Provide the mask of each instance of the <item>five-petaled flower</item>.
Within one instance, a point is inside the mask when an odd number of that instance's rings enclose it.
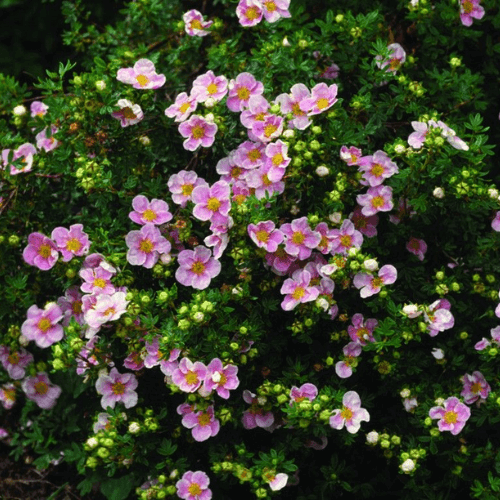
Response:
[[[187,471],[176,484],[177,492],[178,497],[184,500],[211,500],[212,496],[212,492],[208,487],[210,482],[207,474],[201,471]]]
[[[133,68],[122,68],[117,71],[117,80],[123,83],[132,85],[135,89],[156,89],[162,87],[165,83],[166,79],[165,75],[156,73],[154,64],[149,60],[143,58],[136,62]]]
[[[471,414],[471,409],[455,397],[450,397],[443,402],[443,406],[436,406],[431,408],[429,412],[429,417],[433,419],[439,419],[438,424],[438,428],[440,432],[446,431],[450,431],[452,435],[458,435],[464,427]]]
[[[218,127],[215,123],[207,121],[204,117],[197,115],[193,115],[187,121],[183,122],[179,125],[179,133],[187,139],[183,143],[185,150],[194,151],[200,146],[205,147],[209,147],[213,144]]]
[[[102,395],[101,401],[101,405],[104,410],[108,407],[114,408],[117,403],[123,403],[126,408],[130,408],[136,405],[139,397],[135,391],[138,385],[135,375],[131,373],[120,374],[116,368],[112,368],[109,374],[101,374],[96,383],[96,389],[97,393]]]
[[[27,312],[27,320],[21,325],[21,331],[27,339],[35,341],[36,345],[41,348],[45,348],[59,341],[63,338],[64,330],[60,322],[63,318],[63,313],[60,307],[55,302],[51,302],[46,305],[44,309],[40,309],[36,305],[32,305]]]
[[[361,407],[361,401],[359,395],[354,391],[349,391],[344,394],[342,402],[343,406],[342,409],[338,409],[334,410],[333,414],[330,418],[329,422],[331,427],[338,430],[342,429],[345,426],[348,432],[352,434],[356,433],[359,429],[362,421],[369,421],[370,417],[368,411]]]
[[[24,379],[21,386],[26,395],[27,398],[35,402],[41,409],[50,409],[54,407],[58,398],[62,391],[60,387],[51,383],[46,373],[40,372],[34,376]]]
[[[178,282],[186,286],[191,286],[196,289],[202,290],[208,287],[212,278],[216,277],[221,272],[221,263],[217,260],[213,258],[211,250],[203,246],[199,245],[193,250],[184,250],[179,253],[178,258],[178,262],[180,266],[176,271],[175,276]]]

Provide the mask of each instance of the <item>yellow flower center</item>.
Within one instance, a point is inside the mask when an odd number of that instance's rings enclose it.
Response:
[[[481,383],[477,382],[471,385],[471,390],[474,394],[478,394],[482,389],[482,387]]]
[[[130,107],[126,107],[122,108],[121,112],[124,118],[129,119],[134,119],[137,117]]]
[[[120,382],[114,382],[116,383],[112,384],[112,392],[116,395],[123,395],[125,391],[125,387],[126,388],[124,384]]]
[[[146,209],[142,215],[143,219],[144,219],[150,222],[151,221],[153,221],[157,218],[157,214],[151,209]]]
[[[473,11],[474,6],[472,2],[466,0],[466,1],[463,2],[462,6],[464,13],[469,14]]]
[[[137,76],[136,79],[140,86],[142,86],[142,87],[148,84],[150,80],[149,79],[147,76],[141,74]]]
[[[456,412],[452,411],[446,411],[443,417],[444,421],[448,424],[453,424],[457,423],[458,418],[458,414]]]
[[[39,247],[38,252],[38,253],[41,257],[46,258],[50,257],[51,253],[51,247],[47,244],[43,244]]]
[[[190,103],[186,102],[179,107],[179,111],[182,113],[185,113],[190,107]]]
[[[202,414],[198,416],[198,421],[199,425],[203,427],[209,425],[210,425],[211,421],[210,415],[207,413],[202,413]]]
[[[19,355],[17,352],[13,352],[15,353],[10,354],[7,359],[9,364],[18,364],[19,362]]]
[[[196,384],[198,381],[198,377],[196,373],[190,370],[186,373],[185,378],[186,382],[191,385],[194,384]]]
[[[342,418],[346,420],[348,420],[352,419],[353,415],[352,410],[347,407],[344,406],[342,409],[341,414]]]
[[[66,244],[66,249],[71,252],[77,252],[81,249],[82,245],[80,241],[76,238],[71,238],[73,239],[68,240]]]
[[[214,83],[210,83],[207,88],[207,92],[211,95],[217,93],[217,85]]]
[[[263,230],[260,230],[255,232],[255,234],[258,241],[265,243],[267,242],[269,238],[269,234],[267,231]]]
[[[195,497],[200,495],[202,494],[202,490],[198,484],[196,483],[192,483],[188,488],[189,494]]]
[[[200,261],[196,261],[192,266],[190,271],[198,275],[202,275],[205,271],[206,266],[201,262]]]
[[[269,179],[267,174],[264,174],[262,177],[262,181],[265,186],[270,186],[272,183]]]
[[[292,112],[294,116],[304,116],[305,114],[305,112],[300,109],[300,107],[299,103],[294,103],[292,106]]]
[[[243,170],[239,167],[235,166],[236,167],[232,167],[230,174],[232,178],[236,179],[241,175],[242,171]]]
[[[382,286],[384,282],[382,278],[378,277],[371,279],[371,283],[372,287],[380,287]]]
[[[243,204],[246,198],[246,196],[242,194],[241,194],[234,196],[234,201],[239,205]]]
[[[253,7],[251,7],[247,9],[246,13],[246,17],[251,21],[258,18],[259,16],[257,9]]]
[[[82,301],[80,300],[75,300],[71,305],[71,306],[73,313],[78,314],[80,314],[82,311]]]
[[[257,121],[264,121],[265,117],[265,112],[262,112],[255,115],[254,119]]]
[[[154,245],[147,237],[140,242],[139,249],[143,252],[148,254],[152,252],[154,248]]]
[[[383,197],[381,196],[377,196],[373,198],[371,203],[374,208],[379,208],[383,206],[385,202]]]
[[[340,238],[340,242],[343,247],[350,247],[352,244],[352,237],[349,235],[344,235]]]
[[[215,212],[220,208],[221,204],[221,202],[217,199],[218,198],[212,197],[208,199],[207,204],[207,208],[211,211]]]
[[[275,133],[278,128],[276,125],[272,124],[269,124],[264,127],[264,135],[268,138],[273,134]]]
[[[203,27],[200,20],[199,19],[195,19],[190,22],[190,28],[194,30],[202,30],[203,28]]]
[[[268,12],[273,12],[277,10],[277,7],[274,1],[270,0],[272,1],[266,1],[264,2],[264,6]]]
[[[205,134],[205,130],[202,126],[198,125],[197,125],[193,127],[191,132],[194,139],[201,139]]]
[[[273,165],[277,166],[283,163],[284,159],[283,155],[281,153],[277,153],[272,157],[272,161]]]
[[[182,194],[185,196],[189,196],[191,195],[194,188],[194,185],[192,184],[185,184],[181,186]]]
[[[297,286],[292,294],[292,298],[295,300],[300,300],[305,294],[305,290],[303,287],[299,286],[298,287]]]
[[[356,334],[359,339],[366,340],[366,337],[369,337],[369,332],[366,327],[361,327],[356,333]]]
[[[47,392],[49,387],[48,386],[45,382],[41,381],[37,382],[34,385],[35,392],[39,395],[45,395]]]
[[[394,70],[399,68],[401,64],[400,60],[399,60],[396,58],[392,58],[389,63],[389,68]]]
[[[116,310],[114,307],[110,307],[104,311],[103,314],[105,316],[111,316],[115,314]]]
[[[318,108],[319,109],[321,110],[326,108],[329,104],[328,100],[325,98],[321,98],[317,100],[316,104]]]
[[[247,153],[247,158],[253,162],[255,162],[261,159],[262,155],[262,153],[256,148],[251,150]]]
[[[15,389],[4,389],[4,396],[7,400],[11,401],[15,401]]]
[[[51,321],[47,318],[41,318],[37,324],[37,328],[43,332],[44,333],[45,333],[50,329],[52,325]]]
[[[294,244],[299,245],[303,243],[305,239],[305,235],[302,232],[298,231],[296,232],[294,232],[291,239]]]
[[[237,97],[241,100],[248,100],[250,96],[250,92],[248,88],[243,86],[237,89]]]
[[[371,174],[375,176],[376,177],[380,177],[384,172],[385,171],[383,166],[380,164],[378,163],[374,163],[371,169]]]
[[[106,286],[106,281],[102,278],[96,278],[93,283],[94,287],[103,288]]]

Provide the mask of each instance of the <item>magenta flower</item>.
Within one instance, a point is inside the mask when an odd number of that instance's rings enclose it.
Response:
[[[144,367],[144,363],[141,357],[141,352],[135,351],[131,353],[124,359],[123,364],[124,367],[130,370],[136,371],[140,370]]]
[[[273,23],[277,21],[281,18],[288,18],[292,17],[288,9],[290,5],[290,0],[261,0],[263,10],[263,14],[266,19],[269,23]]]
[[[357,313],[352,316],[352,325],[348,325],[348,334],[352,341],[357,343],[363,346],[370,342],[374,342],[375,340],[373,334],[374,330],[378,325],[378,321],[372,317],[368,319],[364,323],[364,319],[363,314]]]
[[[272,269],[276,274],[280,275],[284,275],[289,269],[296,258],[288,254],[285,250],[283,245],[279,245],[277,250],[266,254],[265,259],[267,264],[272,267]]]
[[[339,229],[333,229],[331,232],[332,239],[331,252],[333,254],[340,254],[347,255],[350,248],[360,248],[363,242],[363,237],[360,231],[357,231],[352,221],[346,218]]]
[[[191,412],[183,415],[182,422],[183,426],[191,430],[193,438],[197,441],[200,442],[204,441],[216,435],[220,429],[220,421],[214,417],[214,407],[210,406],[204,411]]]
[[[286,295],[281,304],[282,310],[289,311],[295,308],[297,304],[312,301],[319,297],[319,290],[315,287],[310,285],[311,279],[311,275],[308,271],[299,269],[293,273],[292,278],[286,279],[281,288],[280,292],[285,295]]]
[[[23,258],[27,264],[37,267],[42,270],[49,270],[54,266],[59,256],[56,245],[53,241],[43,234],[37,232],[33,232],[28,237],[28,245],[23,252]]]
[[[42,149],[47,152],[48,152],[56,148],[60,145],[60,142],[55,139],[54,135],[58,130],[53,124],[50,128],[50,135],[51,136],[47,137],[47,128],[46,128],[36,135],[36,145],[38,149]]]
[[[0,361],[11,379],[18,380],[22,379],[25,375],[25,369],[29,364],[33,362],[33,355],[23,348],[18,351],[11,351],[9,347],[5,346],[0,346]]]
[[[337,375],[341,378],[347,378],[351,376],[353,372],[353,367],[357,366],[357,362],[356,358],[361,354],[362,350],[361,344],[357,342],[351,342],[343,348],[344,359],[336,363],[335,367],[335,371]]]
[[[238,368],[237,366],[230,364],[223,366],[222,362],[219,358],[215,358],[208,364],[203,386],[205,392],[210,393],[215,389],[218,395],[224,399],[228,399],[230,395],[229,390],[235,390],[239,385],[239,380],[237,376]]]
[[[68,262],[75,256],[82,256],[87,254],[91,243],[90,242],[87,234],[83,230],[83,224],[75,224],[70,226],[69,230],[63,227],[58,227],[53,230],[51,236],[52,240],[56,243],[58,249],[62,254],[64,262]]]
[[[213,24],[213,21],[204,21],[203,16],[199,11],[193,9],[183,14],[183,20],[185,24],[185,31],[188,35],[193,36],[198,36],[202,37],[208,35],[209,31],[206,30]]]
[[[273,221],[269,220],[267,221],[262,221],[257,223],[257,225],[253,224],[249,224],[247,228],[248,234],[254,243],[260,248],[265,248],[267,252],[276,252],[280,243],[282,243],[284,236],[280,230],[276,229]]]
[[[86,310],[84,316],[85,322],[92,328],[97,330],[104,324],[110,321],[114,321],[120,318],[126,311],[129,301],[126,300],[126,293],[122,291],[119,291],[109,295],[102,293],[96,296],[96,301],[93,307]]]
[[[45,348],[61,340],[64,333],[63,327],[59,323],[63,317],[62,311],[56,303],[51,302],[46,305],[44,309],[40,309],[36,305],[32,305],[27,312],[27,320],[22,324],[21,329],[22,334],[29,340],[35,341],[38,347]]]
[[[138,224],[144,225],[150,223],[156,225],[161,225],[171,220],[173,216],[169,211],[168,205],[165,201],[157,199],[152,199],[151,203],[144,195],[137,195],[132,201],[132,206],[134,211],[129,213],[129,218]]]
[[[154,64],[149,60],[143,58],[136,62],[133,68],[122,68],[117,71],[117,80],[123,83],[132,85],[135,89],[156,89],[162,87],[165,83],[166,79],[165,75],[156,73]]]
[[[193,211],[193,215],[200,220],[205,221],[211,220],[212,224],[223,225],[227,223],[228,219],[228,214],[231,208],[230,195],[230,187],[228,183],[224,181],[217,181],[212,187],[206,186],[199,186],[194,189],[192,193],[192,200],[195,204]]]
[[[397,71],[406,60],[406,53],[400,44],[396,43],[391,43],[387,48],[389,51],[389,56],[385,58],[380,55],[376,56],[376,63],[378,67],[382,69],[387,68],[385,72],[390,72],[395,74]]]
[[[316,248],[321,241],[321,237],[320,233],[311,230],[308,223],[307,217],[304,217],[294,220],[290,223],[283,224],[279,229],[285,234],[285,250],[289,255],[298,257],[301,260],[307,259],[312,254],[312,249]]]
[[[197,361],[193,363],[188,359],[190,358],[183,357],[179,363],[176,369],[174,369],[171,375],[172,377],[172,382],[182,391],[191,393],[196,391],[204,381],[207,373],[207,367],[201,362]]]
[[[248,103],[251,96],[256,95],[260,95],[263,93],[264,87],[262,83],[256,80],[254,76],[248,72],[244,72],[239,74],[236,78],[230,81],[228,86],[229,90],[227,101],[227,107],[232,111],[236,112],[243,111],[244,108],[248,107]],[[248,2],[253,2],[253,0],[245,0]]]
[[[468,27],[472,25],[474,18],[479,20],[484,16],[485,12],[484,8],[480,4],[480,0],[460,0],[460,17],[462,24]]]
[[[471,414],[471,409],[455,397],[450,397],[443,402],[444,407],[440,406],[432,407],[429,412],[429,417],[433,419],[440,419],[438,423],[438,428],[440,432],[446,431],[450,431],[453,436],[459,434],[464,427]]]
[[[133,265],[141,265],[147,268],[151,268],[155,265],[159,258],[160,254],[166,254],[170,252],[171,248],[171,244],[166,238],[162,236],[159,229],[153,224],[147,223],[138,231],[130,231],[125,238],[126,243],[129,249],[127,253],[127,261]]]
[[[198,186],[208,186],[207,182],[203,179],[198,177],[195,172],[182,170],[177,173],[170,176],[167,184],[172,195],[172,201],[177,204],[181,205],[181,207],[185,207],[190,200],[194,189]]]
[[[110,407],[115,408],[116,403],[123,403],[127,409],[136,405],[138,400],[138,396],[135,390],[138,386],[137,380],[134,374],[130,373],[120,374],[116,368],[112,368],[108,375],[101,374],[96,382],[96,390],[98,394],[102,395],[101,401],[101,405],[103,409]]]
[[[38,117],[42,117],[46,114],[49,107],[42,102],[40,101],[33,101],[31,104],[30,109],[30,113],[32,118]]]
[[[22,388],[25,393],[27,398],[35,402],[41,409],[50,409],[54,407],[58,398],[62,392],[60,387],[51,383],[46,373],[40,372],[35,376],[26,378],[22,383]]]
[[[9,160],[10,149],[4,149],[2,152],[3,167],[6,168],[10,165],[10,175],[16,175],[20,173],[25,173],[31,171],[33,161],[33,157],[36,153],[36,148],[30,143],[25,143],[20,146],[13,152],[13,156],[11,162]],[[19,159],[21,164],[16,166],[12,162]]]
[[[342,146],[340,150],[340,158],[350,166],[355,165],[359,165],[359,162],[362,156],[362,150],[353,146],[349,148]]]
[[[192,112],[196,110],[197,106],[197,102],[195,98],[191,96],[188,96],[187,92],[182,92],[177,96],[174,104],[165,109],[165,115],[170,118],[175,118],[175,122],[182,122],[186,120]]]
[[[337,85],[333,84],[329,86],[325,83],[320,83],[311,89],[311,98],[306,98],[301,101],[300,106],[301,110],[307,113],[309,116],[319,114],[327,110],[337,102],[337,98],[336,97],[338,89]]]
[[[195,98],[197,102],[202,103],[206,101],[210,98],[217,102],[223,99],[223,97],[228,93],[228,82],[226,76],[216,76],[210,69],[208,72],[197,77],[194,81],[191,93],[191,97]]]
[[[85,281],[80,288],[84,293],[95,294],[113,294],[116,290],[110,280],[116,274],[102,266],[99,266],[94,268],[84,268],[80,270],[79,275]]]
[[[197,149],[200,145],[203,147],[210,147],[213,143],[215,139],[215,135],[218,129],[217,125],[208,121],[200,115],[194,115],[189,118],[189,120],[184,122],[179,125],[179,133],[187,139],[182,143],[186,150],[193,151]]]
[[[491,387],[487,382],[482,374],[478,371],[474,371],[471,375],[465,374],[462,380],[463,384],[463,389],[460,395],[464,397],[464,402],[469,405],[479,400],[483,401],[487,399],[488,395],[491,391]]]
[[[111,116],[116,119],[120,120],[121,127],[126,127],[135,124],[139,122],[143,119],[144,115],[140,106],[126,99],[121,99],[117,101],[117,105],[121,109],[112,113],[111,112]]]
[[[363,235],[369,237],[373,237],[377,235],[377,231],[376,227],[378,223],[379,219],[377,215],[367,216],[363,215],[361,206],[357,206],[354,211],[350,216],[351,221],[354,223],[355,228],[359,230]]]
[[[354,391],[349,391],[344,394],[342,404],[343,402],[343,408],[334,410],[333,414],[330,418],[329,422],[331,427],[338,430],[342,429],[345,426],[348,432],[352,434],[356,433],[359,429],[362,421],[369,421],[370,417],[368,411],[361,407],[361,401],[359,395]]]
[[[492,340],[498,347],[500,344],[500,326],[498,326],[490,330],[491,336],[492,336]],[[485,349],[491,345],[491,341],[483,337],[481,341],[477,342],[474,347],[476,350],[481,351]]]
[[[423,261],[425,254],[427,250],[427,245],[424,240],[411,237],[406,245],[406,249],[410,252],[417,256],[420,261]]]
[[[312,122],[307,115],[307,113],[301,109],[301,104],[303,100],[311,98],[311,92],[304,84],[300,83],[298,84],[294,84],[291,88],[290,94],[280,94],[275,100],[276,103],[280,104],[281,112],[284,114],[292,114],[293,118],[288,124],[299,130],[305,130]]]
[[[274,414],[270,411],[265,411],[256,395],[247,390],[243,390],[243,400],[252,406],[242,414],[242,423],[245,429],[252,429],[256,427],[267,428],[271,427],[274,422]]]
[[[392,187],[380,185],[378,186],[369,188],[366,194],[361,195],[357,195],[356,200],[361,207],[361,211],[364,216],[371,216],[381,211],[389,211],[393,209],[392,192]]]
[[[365,186],[367,184],[372,187],[379,186],[386,179],[399,172],[399,170],[396,164],[388,156],[384,151],[378,150],[372,155],[362,157],[358,163],[359,167],[359,171],[363,173],[363,179],[359,182]]]
[[[4,409],[9,410],[13,407],[16,401],[16,386],[11,383],[7,383],[0,386],[0,402],[4,408]]]
[[[236,13],[238,17],[240,24],[245,27],[249,27],[254,26],[259,23],[262,19],[263,15],[263,11],[262,4],[260,0],[240,0],[236,9]]]
[[[318,388],[313,384],[309,383],[305,383],[299,388],[293,385],[290,391],[290,404],[295,403],[299,403],[307,399],[312,402],[316,398],[318,394]]]
[[[184,500],[211,500],[212,496],[212,491],[208,488],[210,480],[207,474],[201,471],[187,471],[176,484],[177,492],[178,497]]]
[[[360,289],[360,296],[364,299],[380,292],[382,286],[394,283],[397,278],[397,271],[395,267],[391,265],[385,265],[378,271],[378,276],[374,276],[366,273],[358,273],[354,278],[353,283],[356,288]]]
[[[203,246],[198,246],[193,250],[184,250],[179,253],[178,260],[180,266],[177,270],[175,276],[178,282],[186,286],[191,286],[196,289],[202,290],[208,287],[212,278],[216,277],[221,272],[221,265],[219,261],[213,258],[211,250]]]

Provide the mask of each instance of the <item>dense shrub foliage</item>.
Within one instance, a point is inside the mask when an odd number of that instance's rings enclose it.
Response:
[[[1,433],[15,459],[31,454],[40,469],[62,461],[74,465],[82,498],[96,487],[109,500],[169,498],[196,500],[273,497],[315,500],[322,498],[454,498],[460,490],[475,498],[498,498],[500,483],[499,289],[500,285],[500,170],[494,147],[499,144],[500,78],[500,12],[496,0],[416,0],[395,2],[276,0],[216,0],[212,2],[139,0],[128,3],[107,27],[92,23],[84,0],[62,2],[67,26],[63,41],[78,55],[30,87],[0,74],[1,177],[0,182],[0,274],[2,279],[0,369]]]

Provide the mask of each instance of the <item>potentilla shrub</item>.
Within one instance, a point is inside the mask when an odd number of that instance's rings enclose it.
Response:
[[[197,500],[247,498],[437,498],[466,492],[475,498],[498,498],[500,398],[498,373],[500,300],[500,168],[494,153],[499,141],[499,9],[496,1],[335,2],[335,6],[297,0],[193,2],[140,0],[124,6],[118,24],[99,28],[89,22],[84,0],[62,3],[69,27],[63,39],[78,55],[28,88],[1,74],[0,271],[2,277],[0,379],[2,442],[16,459],[30,458],[42,470],[64,462],[73,465],[82,499],[94,488],[111,500],[166,498]]]

